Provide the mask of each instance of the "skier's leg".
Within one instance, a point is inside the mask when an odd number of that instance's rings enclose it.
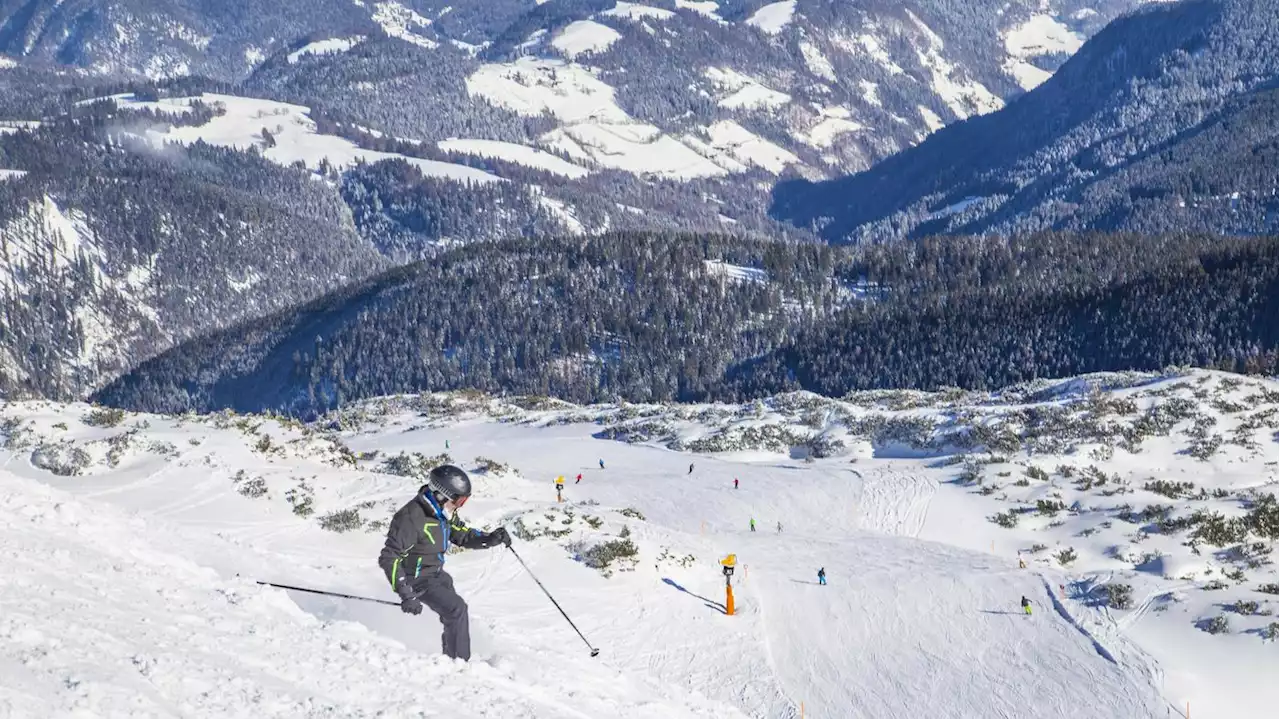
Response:
[[[420,599],[438,615],[443,626],[442,639],[442,652],[452,658],[470,659],[471,651],[469,629],[469,613],[467,604],[456,592],[452,578],[448,573],[441,571],[428,580]]]

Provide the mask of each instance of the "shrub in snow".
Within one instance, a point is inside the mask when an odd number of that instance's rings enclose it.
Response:
[[[1242,519],[1236,518],[1227,519],[1220,513],[1201,513],[1202,520],[1191,535],[1193,539],[1197,539],[1216,547],[1222,547],[1242,542],[1247,538],[1248,527]]]
[[[1018,521],[1018,513],[1012,509],[1005,512],[996,514],[988,518],[993,522],[1004,528],[1016,528]]]
[[[583,542],[576,542],[568,547],[575,553],[577,559],[589,567],[604,571],[605,576],[610,576],[616,562],[618,571],[627,571],[634,568],[639,551],[637,546],[628,538],[621,538],[607,541],[599,544],[588,546]]]
[[[1280,586],[1276,583],[1261,584],[1257,589],[1257,591],[1274,595],[1280,593]]]
[[[1230,632],[1230,625],[1226,615],[1219,615],[1210,619],[1205,619],[1197,622],[1197,627],[1206,632],[1213,634],[1220,634]]]
[[[1259,614],[1261,608],[1259,602],[1250,600],[1237,600],[1230,608],[1238,614],[1249,616]]]
[[[1061,565],[1066,566],[1072,563],[1079,557],[1073,548],[1068,547],[1055,554],[1054,556]]]
[[[621,515],[641,520],[645,520],[644,515],[640,511],[630,507],[628,507],[618,511]]]
[[[1193,440],[1188,449],[1188,454],[1202,461],[1206,461],[1213,457],[1218,451],[1223,441],[1221,436],[1216,434],[1205,438]]]
[[[1173,499],[1178,499],[1184,496],[1188,496],[1194,492],[1196,486],[1191,482],[1176,482],[1165,480],[1154,480],[1146,482],[1143,486],[1143,489]]]
[[[1033,466],[1028,466],[1025,471],[1026,476],[1032,479],[1046,482],[1050,480],[1050,475],[1046,470]]]
[[[81,448],[69,445],[42,445],[33,451],[30,462],[35,466],[60,476],[74,476],[78,475],[91,465],[92,460],[89,454]]]
[[[1259,632],[1264,639],[1275,641],[1280,634],[1280,625],[1276,622],[1272,622]]]
[[[1108,584],[1103,587],[1106,595],[1107,606],[1114,609],[1127,610],[1132,608],[1132,589],[1131,585],[1125,584]]]
[[[476,471],[488,474],[505,473],[510,471],[510,467],[500,462],[481,456],[477,456],[474,461],[476,467]]]
[[[121,423],[125,417],[125,411],[117,408],[103,408],[95,408],[82,417],[82,421],[86,424],[92,426],[109,428],[114,427]]]
[[[363,521],[357,508],[350,509],[338,510],[320,517],[319,522],[321,528],[339,533],[357,530],[363,526]]]
[[[1205,584],[1203,589],[1207,591],[1213,591],[1225,589],[1229,586],[1227,583],[1221,580],[1215,579]]]
[[[1061,511],[1066,509],[1066,505],[1062,501],[1056,500],[1037,500],[1036,505],[1037,512],[1044,516],[1055,516]]]
[[[1280,510],[1278,506],[1276,494],[1265,493],[1256,499],[1251,501],[1251,508],[1243,519],[1244,525],[1251,531],[1261,537],[1274,541],[1280,536]]]
[[[286,493],[285,498],[292,506],[292,510],[295,515],[302,517],[308,517],[314,513],[312,490],[305,482],[300,482],[298,487],[290,490]]]

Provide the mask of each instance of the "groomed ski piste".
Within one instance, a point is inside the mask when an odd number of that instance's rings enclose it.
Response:
[[[708,717],[809,718],[1028,717],[1274,717],[1277,713],[1275,624],[1276,541],[1247,534],[1224,548],[1191,541],[1187,528],[1151,525],[1203,509],[1254,527],[1261,498],[1276,495],[1276,382],[1197,371],[1176,376],[1103,375],[986,394],[866,393],[839,401],[799,393],[741,405],[637,405],[581,407],[539,398],[493,399],[467,392],[364,401],[315,424],[229,413],[164,418],[41,401],[0,405],[4,444],[0,473],[0,717]],[[255,579],[394,601],[376,561],[387,519],[421,484],[419,473],[444,454],[471,473],[476,491],[462,514],[472,526],[511,528],[516,550],[600,654],[595,658],[513,556],[503,549],[457,552],[445,564],[470,608],[475,654],[468,664],[442,658],[437,618],[404,615],[394,606],[270,588]],[[1128,449],[1033,430],[1050,414],[1095,437],[1146,427]],[[735,615],[727,617],[720,558],[735,554]],[[1099,587],[1122,582],[1133,589],[1131,609],[1108,608]],[[1194,484],[1172,499],[1145,489],[1150,478]],[[1131,522],[1115,519],[1153,505],[1170,508]],[[1022,442],[1008,443],[1011,416],[1024,422]],[[1011,529],[990,519],[1011,509],[1020,515]],[[1229,629],[1211,634],[1205,624],[1222,614]],[[1077,478],[1095,470],[1110,477],[1099,486]],[[564,502],[555,501],[554,478],[565,476]],[[956,447],[957,429],[983,440]],[[1068,547],[1079,557],[1065,563],[1051,557]],[[1034,602],[1031,617],[1018,606],[1022,595]]]

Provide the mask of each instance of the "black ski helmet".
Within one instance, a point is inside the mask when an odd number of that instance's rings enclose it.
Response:
[[[467,474],[457,466],[451,465],[442,465],[433,469],[429,474],[427,484],[438,502],[443,503],[451,500],[459,504],[471,495],[471,482]]]

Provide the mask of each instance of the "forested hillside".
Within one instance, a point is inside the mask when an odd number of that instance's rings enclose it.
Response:
[[[462,248],[304,307],[189,343],[140,366],[95,396],[103,403],[151,411],[277,409],[309,416],[355,399],[392,393],[461,388],[548,395],[577,400],[741,399],[801,387],[833,395],[865,387],[993,387],[1037,377],[1055,377],[1100,370],[1153,369],[1178,364],[1275,371],[1277,341],[1277,251],[1274,239],[1223,238],[1185,233],[1160,236],[1045,234],[1016,238],[956,238],[858,249],[704,236],[610,233],[592,238],[519,240]]]

